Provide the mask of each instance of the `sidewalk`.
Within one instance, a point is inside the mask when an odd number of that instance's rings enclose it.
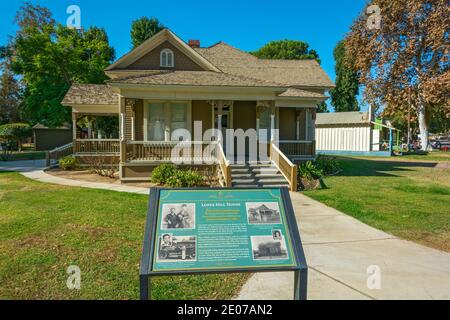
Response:
[[[339,299],[450,299],[450,254],[400,239],[366,225],[336,210],[326,206],[299,193],[290,193],[295,211],[309,268],[308,279],[308,298],[314,300]],[[237,299],[257,300],[262,299],[293,299],[293,273],[259,273],[252,276],[242,289]],[[103,183],[93,183],[61,178],[50,175],[43,171],[44,165],[31,161],[21,161],[13,163],[0,162],[0,170],[20,171],[24,176],[43,182],[80,187],[93,188],[144,194],[148,194],[148,189],[128,186]],[[381,290],[371,290],[367,288],[367,268],[374,265],[379,267],[381,272]]]

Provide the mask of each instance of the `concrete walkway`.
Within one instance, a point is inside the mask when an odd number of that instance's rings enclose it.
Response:
[[[339,299],[450,299],[450,254],[405,241],[366,225],[338,211],[298,193],[290,193],[295,211],[309,268],[308,285],[308,298],[314,300]],[[251,277],[241,290],[238,299],[256,300],[261,299],[292,299],[293,291],[293,273],[258,273]],[[0,162],[0,170],[20,171],[24,176],[43,182],[74,186],[147,194],[149,189],[143,188],[103,183],[93,183],[55,177],[42,171],[44,165],[31,161],[21,161],[12,163]],[[371,289],[366,286],[369,275],[366,270],[372,266],[378,266],[381,276],[381,289]]]

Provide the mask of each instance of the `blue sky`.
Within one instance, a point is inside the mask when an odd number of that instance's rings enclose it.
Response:
[[[213,0],[207,1],[187,0],[181,1],[157,0],[42,0],[32,2],[49,8],[58,22],[65,23],[68,16],[66,10],[69,5],[75,4],[81,8],[82,26],[86,28],[93,25],[105,28],[118,58],[130,49],[130,27],[132,20],[144,16],[154,16],[184,40],[199,39],[202,46],[209,46],[220,40],[247,51],[255,50],[271,40],[289,39],[306,41],[313,49],[317,50],[321,58],[323,68],[334,81],[335,75],[334,70],[333,47],[345,35],[353,21],[362,10],[366,0],[311,0]],[[11,0],[3,1],[0,13],[0,44],[5,44],[8,35],[14,34],[16,27],[13,23],[15,13],[24,1]]]

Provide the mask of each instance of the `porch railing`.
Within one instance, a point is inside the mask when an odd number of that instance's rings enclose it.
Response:
[[[191,142],[193,141],[185,142],[166,142],[144,141],[128,141],[124,144],[126,145],[125,161],[159,161],[163,162],[172,161],[184,161],[201,164],[204,163],[217,163],[216,147],[217,143],[213,142]]]
[[[310,156],[314,157],[316,152],[316,150],[315,141],[299,141],[293,140],[291,141],[280,141],[279,144],[279,150],[287,156]]]
[[[81,153],[92,154],[100,153],[105,154],[120,154],[120,140],[116,139],[76,139],[74,142],[74,153],[83,154]]]
[[[282,174],[289,183],[290,189],[292,191],[297,191],[297,166],[291,162],[283,152],[273,143],[270,146],[270,158],[271,160]]]
[[[68,143],[68,144],[58,147],[46,153],[46,166],[49,167],[49,166],[57,164],[59,159],[60,159],[73,153],[73,143]]]
[[[226,157],[223,149],[221,144],[219,143],[217,147],[218,149],[217,155],[217,159],[223,178],[223,186],[226,187],[231,187],[232,185],[231,167],[230,162]]]

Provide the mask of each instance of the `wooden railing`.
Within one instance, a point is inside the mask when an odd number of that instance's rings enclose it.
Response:
[[[221,144],[219,143],[217,146],[217,151],[218,149],[217,155],[217,159],[223,178],[223,187],[232,187],[231,168],[230,161],[226,159],[226,157],[223,149]]]
[[[62,146],[54,149],[46,153],[46,166],[49,167],[49,166],[57,164],[59,159],[72,154],[73,152],[73,143],[69,143],[67,144]]]
[[[120,140],[116,139],[76,139],[74,147],[74,153],[81,154],[79,153],[94,154],[98,153],[105,154],[120,154]]]
[[[297,191],[297,166],[291,162],[281,150],[273,143],[270,146],[270,158],[271,160],[286,179],[289,183],[291,191]]]
[[[193,164],[198,163],[217,163],[216,148],[216,142],[170,142],[140,141],[127,141],[125,145],[126,145],[125,161],[158,161],[165,162],[169,161],[174,162],[192,162]]]
[[[284,153],[287,156],[309,156],[314,157],[316,152],[315,147],[315,141],[297,141],[293,140],[295,141],[280,141],[279,143],[279,147],[280,151]]]

